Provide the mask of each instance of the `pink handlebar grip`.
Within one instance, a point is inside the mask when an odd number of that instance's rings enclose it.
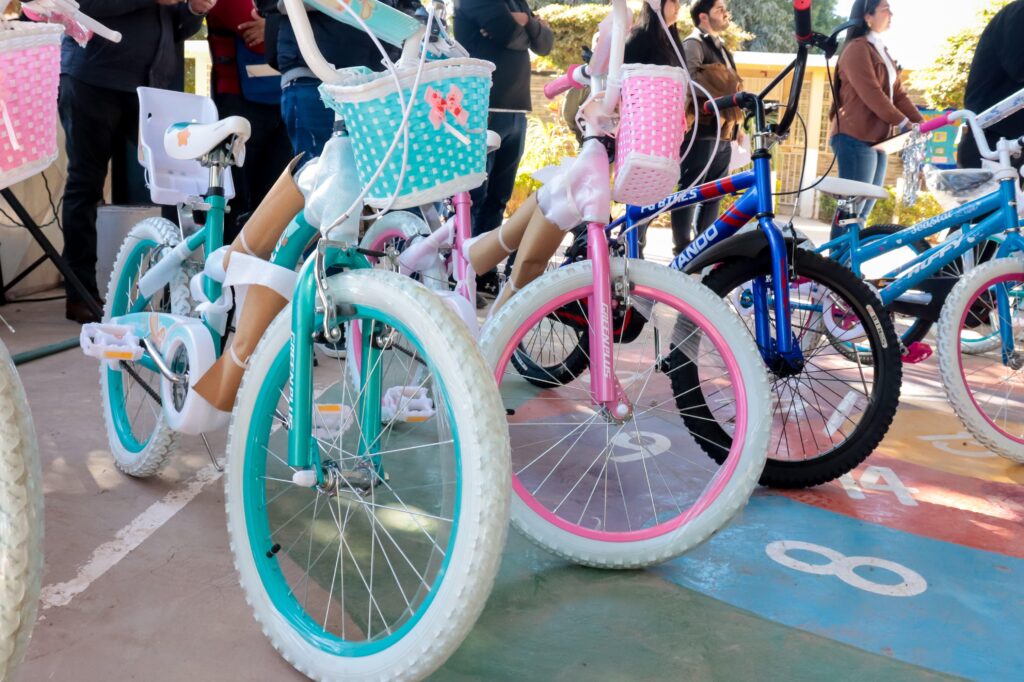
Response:
[[[948,112],[919,125],[919,132],[923,134],[928,133],[939,128],[949,125]]]
[[[565,74],[548,83],[544,87],[544,94],[548,99],[552,99],[565,92],[573,88],[583,87],[574,79],[574,74],[580,66],[575,64],[570,66]]]

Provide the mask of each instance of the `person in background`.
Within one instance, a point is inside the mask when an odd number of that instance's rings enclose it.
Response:
[[[741,89],[742,82],[737,73],[733,57],[720,36],[730,26],[731,17],[725,0],[696,0],[688,7],[695,29],[681,44],[686,68],[692,79],[716,97],[731,95]],[[731,144],[738,134],[742,115],[734,110],[720,112],[718,121],[713,115],[704,115],[702,107],[707,98],[698,89],[697,107],[700,112],[696,126],[689,129],[683,143],[683,152],[689,147],[691,152],[681,161],[680,188],[715,180],[726,176],[731,155]],[[672,213],[673,251],[676,255],[686,248],[694,238],[716,220],[721,200],[717,199],[701,204],[682,208]],[[670,3],[666,3],[664,12],[667,21],[670,15],[667,9]]]
[[[1024,0],[1014,0],[999,11],[984,30],[976,48],[970,69],[964,97],[964,107],[968,110],[979,113],[1024,88],[1024,52],[1018,42],[1024,34]],[[1011,139],[1024,135],[1024,110],[989,127],[985,132],[989,145],[993,147],[1000,137]],[[972,134],[965,126],[958,150],[958,165],[963,168],[981,168],[981,158]],[[1012,159],[1013,166],[1019,169],[1024,161],[1024,156]]]
[[[839,165],[839,177],[883,186],[888,160],[884,152],[874,149],[874,145],[899,132],[907,130],[914,123],[922,122],[923,118],[904,90],[899,77],[900,67],[882,41],[881,35],[890,28],[893,14],[888,0],[856,0],[851,9],[850,19],[860,21],[860,25],[848,31],[838,62],[835,85],[838,95],[831,112],[830,143]],[[875,200],[865,200],[858,212],[866,220],[875,204]]]
[[[259,14],[252,0],[219,0],[207,16],[208,38],[212,59],[211,90],[221,118],[235,115],[245,117],[251,123],[252,133],[247,143],[244,166],[231,169],[235,192],[225,222],[225,243],[231,243],[238,230],[238,223],[254,210],[292,157],[291,144],[281,114],[280,75],[253,75],[268,68],[264,54],[265,18]]]
[[[318,89],[321,82],[306,64],[300,52],[294,32],[287,18],[283,18],[279,26],[276,56],[278,69],[281,73],[281,113],[295,154],[304,153],[307,159],[318,156],[332,134],[335,115],[322,101]],[[327,62],[339,69],[356,66],[363,66],[376,70],[382,70],[381,56],[369,36],[361,30],[336,20],[307,6],[307,10],[315,41]]]
[[[526,113],[532,109],[530,85],[530,50],[539,55],[548,55],[553,47],[553,34],[547,23],[534,16],[525,0],[455,0],[454,28],[455,36],[472,57],[489,61],[495,64],[490,95],[488,127],[501,137],[501,146],[487,158],[488,179],[482,185],[471,192],[473,236],[478,236],[497,228],[503,220],[505,208],[512,194],[519,163],[525,149],[526,131]],[[494,296],[498,293],[498,276],[495,270],[478,276],[478,292]]]
[[[68,167],[62,210],[64,241],[63,256],[91,295],[100,300],[96,279],[97,241],[96,227],[97,207],[102,200],[107,168],[113,154],[120,153],[122,138],[137,146],[139,113],[136,87],[172,88],[182,72],[181,43],[200,28],[204,15],[215,6],[216,0],[90,0],[79,0],[81,11],[124,35],[124,40],[115,44],[96,36],[84,49],[67,36],[62,43],[59,100],[59,115],[65,132]],[[100,321],[79,294],[67,283],[66,318],[80,323]]]

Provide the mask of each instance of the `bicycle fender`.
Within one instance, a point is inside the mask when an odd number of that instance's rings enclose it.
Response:
[[[769,248],[767,237],[759,230],[752,230],[747,232],[741,232],[713,246],[700,254],[684,266],[683,272],[687,274],[699,273],[705,268],[732,259],[740,258],[747,259],[756,257],[765,250]],[[785,241],[787,250],[794,247],[794,238],[787,234]],[[795,244],[799,245],[808,241],[807,237],[798,233]]]

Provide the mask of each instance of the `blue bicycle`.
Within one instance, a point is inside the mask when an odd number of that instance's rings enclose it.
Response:
[[[770,372],[775,394],[774,417],[768,462],[759,482],[784,488],[817,485],[849,472],[868,456],[883,437],[895,416],[902,374],[899,342],[892,323],[875,293],[851,271],[797,244],[801,241],[795,233],[787,235],[774,218],[769,148],[785,137],[795,117],[810,48],[819,48],[831,57],[847,24],[828,36],[811,32],[808,1],[795,1],[798,49],[796,59],[759,94],[741,93],[709,103],[705,110],[741,107],[755,123],[753,169],[671,195],[653,205],[630,208],[607,228],[620,231],[609,247],[630,258],[640,258],[639,228],[667,211],[725,196],[745,192],[715,223],[695,239],[670,265],[686,273],[707,272],[703,283],[728,300],[747,325]],[[701,448],[716,461],[722,462],[732,443],[733,416],[715,393],[701,389],[696,365],[671,374],[677,407]],[[529,353],[548,382],[560,383],[584,370],[589,359],[580,349],[586,334],[563,323],[566,333],[550,332],[544,352]],[[785,113],[776,125],[767,122],[765,97],[791,74],[794,78]],[[585,254],[579,242],[565,254],[568,263]],[[753,219],[759,229],[740,232]],[[851,344],[864,352],[848,353]]]

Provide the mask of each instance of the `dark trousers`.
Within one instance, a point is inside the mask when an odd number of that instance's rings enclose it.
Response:
[[[722,178],[727,174],[731,155],[731,141],[719,140],[717,147],[715,138],[697,138],[694,142],[689,154],[682,160],[679,186],[685,188],[695,183],[707,165],[709,157],[713,157],[709,169],[701,182],[708,182]],[[673,237],[673,254],[677,255],[689,245],[693,239],[717,219],[721,198],[685,207],[671,213],[671,218]],[[683,144],[684,153],[690,139],[686,139]]]
[[[488,178],[482,185],[471,192],[472,208],[472,234],[477,236],[493,230],[502,223],[505,208],[512,194],[519,163],[525,149],[526,131],[526,115],[522,113],[493,113],[489,116],[488,127],[501,137],[501,146],[487,158],[487,166]]]
[[[291,143],[278,105],[263,104],[246,100],[240,94],[219,94],[213,95],[220,118],[235,115],[244,117],[251,123],[251,136],[246,144],[245,161],[242,167],[232,167],[231,171],[236,196],[230,201],[231,210],[225,218],[225,244],[230,243],[238,233],[237,220],[251,213],[260,203],[293,156]]]
[[[97,240],[96,228],[97,208],[102,199],[104,184],[112,157],[122,151],[125,139],[137,147],[138,129],[138,102],[136,93],[114,90],[90,85],[63,74],[60,81],[59,114],[66,137],[66,149],[68,160],[67,179],[63,196],[62,221],[64,236],[63,254],[70,267],[89,292],[98,297],[98,289],[96,280]],[[80,296],[65,284],[69,302],[80,301]]]

